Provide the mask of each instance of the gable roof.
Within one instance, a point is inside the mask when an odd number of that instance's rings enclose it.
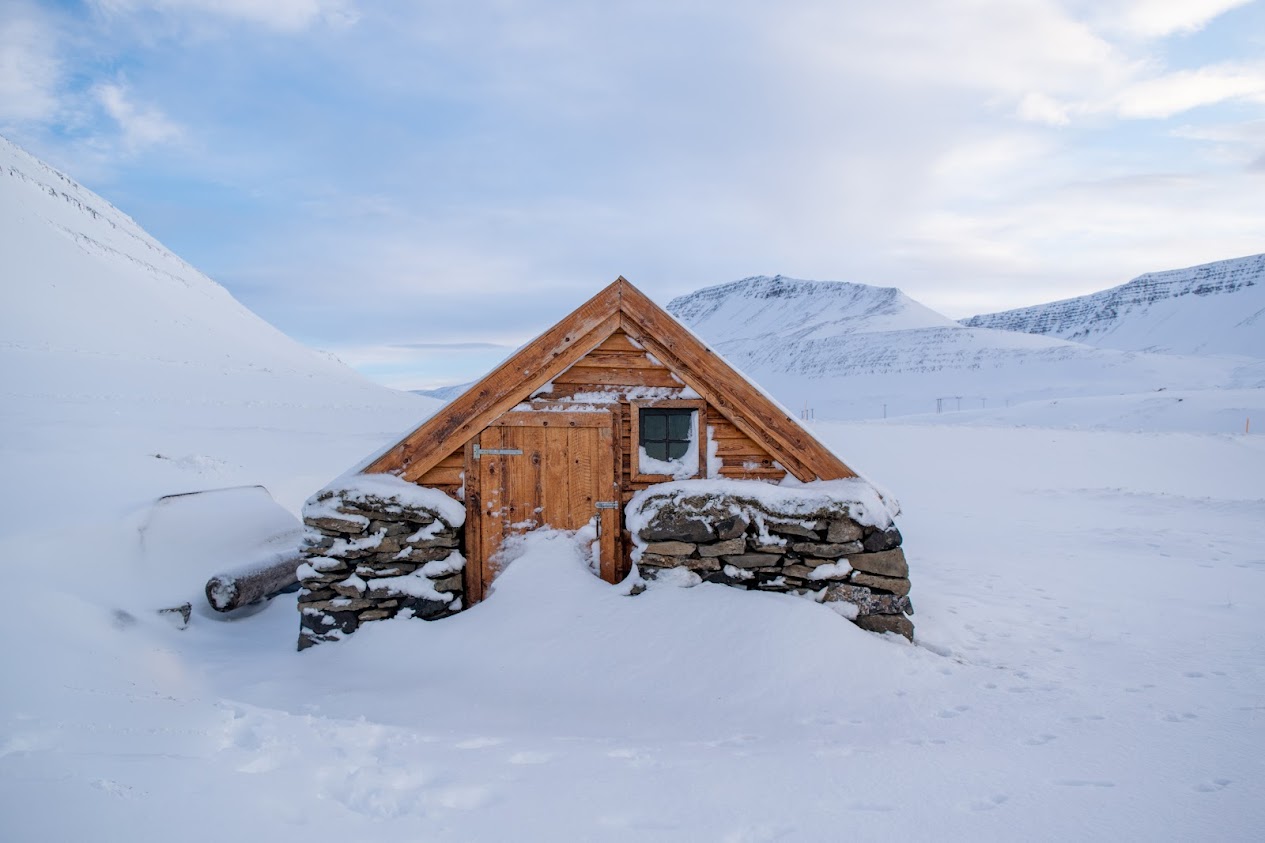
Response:
[[[674,318],[621,276],[555,325],[516,352],[365,468],[366,473],[392,473],[414,482],[439,461],[575,363],[618,330],[622,329],[739,429],[762,446],[792,475],[804,482],[857,476],[854,472],[807,431],[785,409],[750,382]]]

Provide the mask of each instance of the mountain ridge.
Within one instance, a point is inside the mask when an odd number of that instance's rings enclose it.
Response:
[[[1082,296],[1027,307],[973,316],[960,321],[966,327],[993,328],[1063,338],[1102,348],[1169,353],[1206,354],[1233,354],[1265,359],[1265,253],[1175,269],[1145,273],[1121,285]]]

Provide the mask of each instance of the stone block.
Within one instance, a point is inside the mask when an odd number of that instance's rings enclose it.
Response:
[[[900,531],[894,526],[886,530],[872,532],[864,541],[864,550],[868,552],[877,552],[889,550],[899,547],[903,541]]]
[[[338,518],[333,516],[322,516],[305,518],[305,524],[325,532],[355,536],[363,535],[366,531],[368,525],[355,520]]]
[[[721,557],[726,564],[732,565],[738,568],[751,569],[770,566],[772,557],[768,554],[764,553],[748,553],[746,554],[734,555]]]
[[[719,584],[742,588],[746,588],[748,584],[747,580],[741,578],[733,577],[723,571],[719,570],[708,574],[702,578],[704,582]]]
[[[852,542],[840,543],[799,542],[791,544],[791,549],[799,553],[825,560],[836,560],[853,553],[859,553],[863,550],[861,542],[851,541]]]
[[[354,613],[376,607],[376,601],[368,599],[357,599],[335,598],[331,600],[305,602],[300,607],[300,611],[305,614],[312,612],[319,612],[329,614],[339,614]]]
[[[349,598],[358,598],[363,594],[365,589],[363,582],[354,582],[340,581],[332,585],[331,588],[338,596]]]
[[[455,535],[449,534],[439,534],[429,538],[405,542],[403,546],[416,549],[424,549],[443,548],[454,549],[459,546],[459,540]]]
[[[393,610],[387,609],[374,609],[366,611],[360,613],[359,618],[361,622],[366,622],[378,620],[388,619],[392,617],[397,613]]]
[[[774,554],[784,554],[787,549],[787,544],[766,543],[762,542],[758,537],[749,537],[747,541],[749,551]]]
[[[800,564],[789,564],[780,569],[784,575],[798,578],[807,579],[812,573],[814,569],[808,565]]]
[[[899,578],[876,575],[854,570],[850,583],[889,592],[901,596],[906,596],[910,591],[910,581],[905,578]]]
[[[436,590],[453,592],[462,590],[463,584],[462,574],[458,573],[439,579],[431,580]]]
[[[368,529],[368,533],[375,533],[383,530],[388,537],[398,536],[413,532],[415,532],[408,523],[403,521],[381,521],[375,520],[370,522]]]
[[[797,522],[775,522],[771,520],[766,522],[768,530],[782,535],[806,538],[815,540],[820,538],[816,530]]]
[[[909,572],[907,563],[902,549],[898,548],[892,550],[870,553],[847,555],[848,564],[856,570],[888,577],[907,578]]]
[[[716,538],[721,541],[727,541],[741,537],[745,532],[749,524],[746,518],[740,515],[731,515],[716,521],[715,526]]]
[[[720,570],[721,564],[719,558],[713,557],[703,557],[701,558],[689,558],[682,560],[682,564],[690,570],[696,572],[706,572]]]
[[[453,548],[445,546],[436,546],[434,547],[416,547],[408,548],[407,552],[402,555],[400,553],[384,554],[383,562],[391,563],[399,561],[422,563],[445,559],[451,554]]]
[[[639,533],[640,538],[646,542],[679,541],[696,543],[710,541],[716,538],[715,532],[708,522],[665,507],[661,509],[652,522],[641,529]]]
[[[840,543],[856,541],[862,539],[864,531],[862,527],[850,519],[840,519],[831,522],[828,528],[826,538],[829,543]]]
[[[746,543],[743,537],[741,535],[737,537],[711,544],[698,545],[698,551],[701,556],[711,557],[743,553],[746,547]]]
[[[418,597],[409,597],[401,601],[400,611],[411,609],[415,616],[428,620],[443,616],[449,613],[449,603],[442,601],[436,601]]]
[[[668,556],[656,554],[644,553],[641,556],[638,564],[649,567],[664,568],[668,568],[677,567],[683,565],[688,561],[688,557]]]
[[[852,621],[861,628],[871,632],[882,633],[892,632],[903,636],[912,642],[914,630],[912,622],[901,614],[870,614],[868,615],[860,615]]]
[[[694,553],[697,546],[696,544],[682,541],[661,541],[648,544],[642,552],[656,555],[675,556],[688,556]]]
[[[870,588],[848,584],[832,584],[827,589],[822,602],[847,602],[856,605],[862,614],[912,614],[913,609],[908,597],[891,594],[876,594]]]

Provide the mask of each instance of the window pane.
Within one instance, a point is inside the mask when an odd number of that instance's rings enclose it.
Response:
[[[687,451],[689,446],[689,442],[681,442],[674,441],[667,443],[669,459],[674,460],[683,457]]]
[[[668,417],[669,438],[673,439],[688,440],[690,437],[691,417],[692,413],[688,412],[682,413],[674,413]]]
[[[641,418],[642,436],[643,441],[657,439],[661,440],[665,438],[667,432],[666,428],[667,422],[666,418],[663,414],[643,411]]]
[[[647,442],[643,444],[647,455],[652,458],[665,461],[669,459],[667,455],[667,443],[661,441],[657,442]]]

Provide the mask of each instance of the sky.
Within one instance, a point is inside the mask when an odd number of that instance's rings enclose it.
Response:
[[[1265,0],[834,0],[830,2],[585,2],[297,0],[6,0],[0,7],[0,132],[96,191],[274,325],[391,386],[422,388],[469,381],[621,274],[661,303],[700,287],[762,273],[893,286],[952,318],[1079,295],[1122,283],[1139,274],[1265,251]]]

